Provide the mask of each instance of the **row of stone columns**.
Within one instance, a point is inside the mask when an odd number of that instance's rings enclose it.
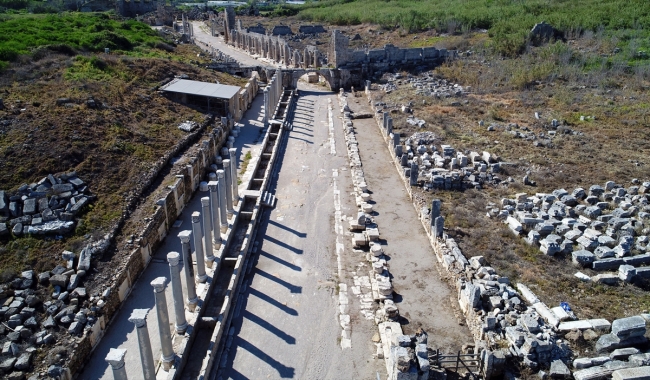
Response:
[[[196,282],[203,283],[207,282],[206,265],[211,268],[215,262],[214,250],[222,247],[221,234],[228,230],[228,218],[234,214],[233,204],[237,205],[239,201],[237,178],[236,149],[232,147],[224,152],[228,158],[223,160],[223,169],[216,172],[216,181],[209,181],[210,196],[201,198],[202,212],[192,212],[192,230],[181,231],[178,235],[181,242],[181,252],[168,252],[167,259],[170,269],[170,275],[175,318],[175,333],[184,334],[189,326],[185,314],[185,302],[191,313],[195,311],[199,301],[196,291]],[[167,281],[165,277],[159,277],[150,282],[153,288],[162,352],[161,358],[163,369],[167,371],[172,367],[175,355],[173,350],[171,330],[165,291]],[[152,348],[146,322],[149,309],[134,309],[128,321],[135,323],[144,379],[152,380],[156,378]],[[105,359],[111,366],[115,380],[128,380],[124,361],[126,349],[111,349]],[[187,299],[183,301],[183,292],[180,269],[181,260],[183,264],[183,269],[187,290]],[[195,277],[191,247],[192,233],[197,268]]]
[[[283,86],[282,85],[282,74],[281,70],[277,70],[275,75],[273,76],[264,90],[264,102],[265,118],[264,116],[265,125],[267,125],[273,115],[272,114],[275,109],[275,107],[281,99]]]

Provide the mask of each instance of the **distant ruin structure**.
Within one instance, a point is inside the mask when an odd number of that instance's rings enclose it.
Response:
[[[126,17],[135,17],[139,15],[143,15],[146,13],[157,11],[158,7],[158,1],[154,0],[118,0],[116,3],[116,10],[119,15]]]
[[[315,34],[326,33],[326,32],[325,28],[321,25],[301,25],[299,28],[299,33],[302,34]]]

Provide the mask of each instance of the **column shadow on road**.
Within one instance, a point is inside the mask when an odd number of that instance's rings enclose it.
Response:
[[[242,317],[264,328],[286,342],[287,344],[294,345],[296,344],[296,338],[286,333],[262,318],[248,311],[244,311],[243,315]]]
[[[249,288],[249,294],[253,295],[280,309],[281,310],[290,315],[296,316],[298,315],[298,311],[281,303],[264,293],[258,290],[253,288]]]
[[[303,254],[303,250],[292,246],[286,243],[269,236],[264,236],[264,240],[267,241],[274,243],[293,252],[297,254]]]
[[[237,336],[234,341],[236,346],[244,349],[256,357],[266,362],[272,367],[277,370],[280,377],[283,378],[293,378],[295,375],[295,368],[286,366],[273,358],[269,355],[263,351],[241,337]],[[234,376],[235,371],[230,368],[231,374],[231,379],[248,379],[241,374],[237,373],[240,376]]]
[[[308,235],[306,233],[302,233],[283,224],[281,224],[276,221],[269,219],[267,223],[277,227],[285,230],[294,234],[295,235],[300,238],[304,238]]]
[[[259,275],[272,281],[277,283],[282,286],[286,287],[291,293],[302,293],[302,287],[294,285],[275,276],[263,270],[256,268],[254,272],[255,275]]]
[[[313,144],[313,142],[306,139],[296,137],[292,136],[289,136],[289,138],[297,140],[300,140],[305,142],[309,144]]]
[[[285,266],[293,270],[298,272],[303,271],[301,267],[284,260],[268,253],[264,251],[260,251],[260,255],[265,257],[276,262]]]

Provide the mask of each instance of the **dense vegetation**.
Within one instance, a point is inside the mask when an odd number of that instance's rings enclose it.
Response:
[[[433,28],[439,31],[453,33],[479,29],[487,29],[492,37],[495,48],[503,54],[513,55],[522,51],[526,44],[528,33],[535,24],[544,20],[567,35],[579,35],[585,31],[596,32],[603,29],[606,33],[618,33],[622,30],[642,31],[643,39],[642,47],[650,47],[650,9],[647,0],[525,0],[518,1],[506,0],[343,0],[324,0],[316,2],[310,2],[301,7],[299,17],[305,20],[330,23],[340,25],[353,25],[363,23],[374,23],[386,28],[402,28],[410,32]],[[624,34],[620,34],[621,39],[630,38]]]
[[[48,47],[53,50],[71,53],[75,50],[97,52],[105,49],[130,51],[138,46],[143,45],[153,47],[163,42],[157,32],[153,30],[146,24],[131,20],[127,21],[120,21],[112,19],[108,13],[63,13],[47,15],[0,15],[0,70],[9,62],[14,61],[20,56],[34,53],[39,48]]]

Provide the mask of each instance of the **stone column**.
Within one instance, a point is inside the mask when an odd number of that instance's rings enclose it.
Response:
[[[219,211],[220,207],[218,187],[218,181],[210,181],[208,184],[210,192],[211,213],[212,219],[212,233],[213,237],[214,249],[219,250],[221,246],[221,236],[218,228],[219,224]]]
[[[417,185],[418,175],[418,166],[414,161],[411,165],[410,176],[410,184],[411,186],[415,186]]]
[[[231,217],[234,213],[232,201],[232,173],[230,169],[230,159],[224,159],[223,164],[225,177],[226,197],[226,208],[228,216]]]
[[[125,367],[124,358],[126,354],[126,349],[117,349],[111,348],[105,359],[105,361],[109,363],[112,369],[113,375],[114,380],[128,380],[128,379]]]
[[[441,238],[443,237],[444,221],[444,217],[440,216],[438,216],[434,221],[434,225],[432,226],[433,234],[434,238]]]
[[[386,129],[386,133],[388,137],[392,132],[393,124],[393,120],[390,116],[387,120]]]
[[[192,215],[192,231],[194,239],[195,250],[195,254],[197,270],[196,280],[201,283],[205,283],[207,279],[207,276],[205,272],[205,267],[203,249],[203,235],[201,229],[200,220],[201,222],[201,216],[200,212],[193,212]]]
[[[146,380],[155,380],[156,376],[153,355],[146,322],[146,319],[149,309],[134,309],[128,320],[135,324],[138,338],[138,342],[144,378]]]
[[[430,214],[431,219],[430,219],[432,228],[435,224],[435,220],[440,216],[441,208],[441,201],[438,199],[433,199],[431,209],[431,216]]]
[[[219,211],[221,223],[220,226],[221,233],[225,233],[228,228],[227,209],[227,198],[228,200],[226,189],[227,185],[225,179],[225,170],[218,170],[217,174],[219,193]]]
[[[158,277],[150,283],[154,290],[156,308],[159,332],[162,351],[161,361],[162,360],[163,369],[168,372],[171,367],[175,356],[173,349],[171,331],[169,325],[169,319],[167,303],[165,295],[166,279],[165,277]]]
[[[236,156],[237,149],[232,147],[229,151],[231,165],[232,179],[232,184],[233,202],[235,206],[238,205],[239,201],[238,186]]]
[[[267,126],[271,116],[270,113],[270,100],[270,95],[269,88],[267,87],[263,90],[264,102],[264,122],[265,126]]]
[[[180,255],[178,252],[171,252],[166,255],[170,266],[170,273],[175,314],[176,319],[175,326],[175,330],[177,334],[184,334],[188,326],[185,316],[185,310],[183,300],[183,293],[179,267]]]
[[[212,242],[212,223],[210,209],[210,197],[202,197],[201,199],[203,220],[203,227],[205,231],[203,238],[205,247],[206,264],[211,269],[215,259],[214,254]]]
[[[179,232],[178,237],[180,238],[182,246],[182,259],[184,263],[184,272],[187,290],[187,301],[188,309],[193,313],[198,303],[198,298],[196,294],[193,265],[190,247],[190,239],[191,231],[187,230]]]

